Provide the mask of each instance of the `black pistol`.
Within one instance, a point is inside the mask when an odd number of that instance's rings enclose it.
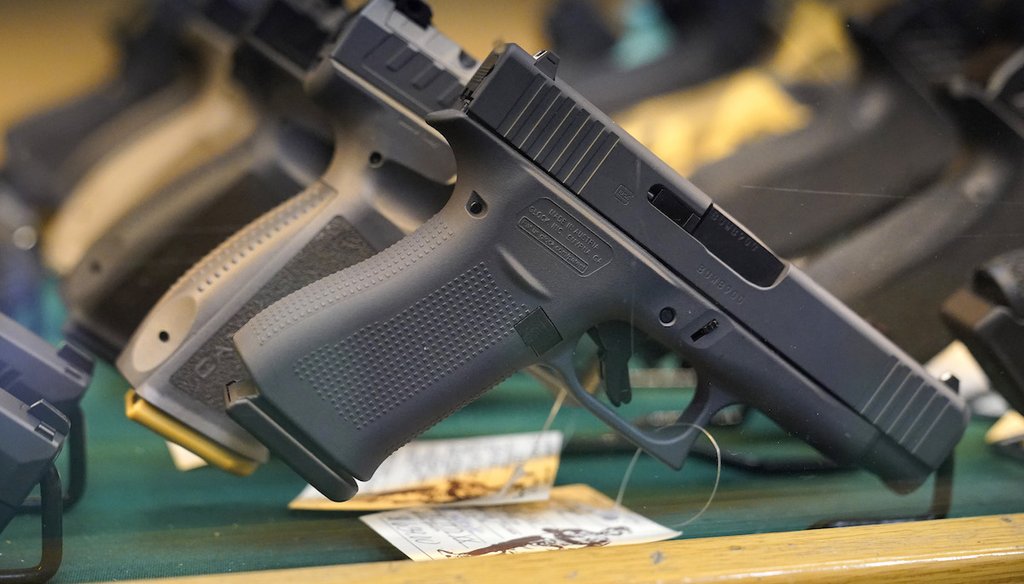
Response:
[[[945,460],[967,426],[968,412],[961,398],[793,266],[774,255],[757,238],[557,77],[557,57],[547,51],[533,57],[514,44],[490,54],[468,85],[459,109],[436,113],[427,118],[452,146],[459,170],[455,190],[445,207],[409,237],[366,261],[326,277],[270,305],[242,327],[233,338],[250,377],[229,387],[228,414],[277,452],[327,497],[345,499],[396,449],[519,369],[540,363],[559,373],[577,401],[641,448],[672,467],[679,469],[703,426],[724,406],[741,402],[755,407],[838,463],[861,465],[901,493],[916,488]],[[656,430],[641,430],[579,384],[572,360],[578,339],[608,323],[625,323],[685,357],[699,374],[696,395],[676,423]]]

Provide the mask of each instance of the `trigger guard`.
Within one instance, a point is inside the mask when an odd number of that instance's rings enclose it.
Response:
[[[548,370],[561,379],[570,396],[579,400],[579,394],[589,394],[576,374],[575,367],[573,360],[575,349],[575,343],[564,343],[562,348],[555,349],[546,360],[538,365]]]
[[[642,430],[617,414],[612,408],[587,391],[580,382],[576,374],[573,363],[574,345],[567,343],[564,349],[559,349],[547,359],[543,365],[562,378],[571,396],[601,420],[650,455],[677,470],[681,469],[696,439],[703,434],[699,428],[707,426],[712,416],[723,408],[738,402],[708,378],[698,375],[698,379],[708,379],[699,383],[692,402],[686,407],[676,422],[668,426],[647,431]]]
[[[674,423],[654,430],[656,432],[666,431],[679,426],[691,427],[696,426],[706,428],[716,413],[727,407],[741,403],[729,393],[718,386],[707,376],[697,372],[698,384],[692,401],[681,414]]]

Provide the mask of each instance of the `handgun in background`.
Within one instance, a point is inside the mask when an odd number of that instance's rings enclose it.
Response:
[[[942,317],[956,339],[963,342],[982,368],[991,384],[991,388],[1003,396],[1010,405],[1020,413],[1024,413],[1024,249],[1017,249],[994,258],[978,268],[970,284],[953,293],[942,306]]]
[[[31,485],[40,482],[36,471],[58,454],[66,436],[70,451],[68,459],[69,466],[67,502],[69,506],[78,500],[85,488],[86,458],[84,435],[84,419],[79,403],[91,380],[94,361],[70,343],[55,348],[7,316],[0,314],[0,393],[25,405],[12,408],[10,403],[4,405],[5,414],[24,421],[28,413],[43,422],[50,428],[30,426],[39,436],[7,436],[12,442],[0,438],[0,448],[6,448],[5,454],[0,456],[0,477],[25,478],[17,473],[24,471],[37,478]],[[18,429],[16,424],[0,432],[24,432],[24,428]],[[7,497],[0,497],[0,508],[11,502]],[[21,505],[25,498],[18,489],[19,497],[14,506]],[[0,510],[0,530],[4,524],[4,512]],[[0,483],[0,493],[5,487]]]
[[[255,131],[257,117],[254,106],[242,88],[231,78],[231,57],[240,31],[251,15],[265,0],[246,2],[242,0],[204,0],[187,10],[183,18],[181,40],[196,56],[196,89],[186,101],[148,124],[126,140],[120,135],[110,149],[80,178],[47,227],[42,240],[42,257],[46,264],[59,275],[66,275],[78,264],[86,250],[122,216],[176,179],[238,145]]]
[[[62,201],[91,167],[119,142],[129,139],[157,119],[184,103],[195,90],[194,56],[183,43],[181,27],[187,11],[179,2],[162,0],[143,4],[139,11],[113,31],[121,56],[114,77],[85,94],[57,106],[32,115],[10,127],[5,136],[6,156],[1,179],[25,205],[46,210],[52,210]]]
[[[91,358],[72,344],[63,343],[59,348],[55,348],[24,327],[5,315],[0,314],[0,386],[23,402],[30,403],[43,399],[69,417],[73,417],[82,396],[90,382],[94,363]]]
[[[961,153],[942,178],[902,204],[816,256],[809,257],[806,272],[909,353],[930,358],[953,339],[939,316],[944,300],[967,281],[978,266],[1001,253],[1024,247],[1024,232],[1020,229],[1024,202],[1024,108],[1011,87],[1022,79],[1024,49],[1019,49],[992,72],[986,81],[972,81],[960,76],[946,86],[946,106],[956,119],[963,142]],[[1009,46],[1024,47],[1024,36],[1018,44]]]
[[[5,569],[0,572],[0,580],[7,582],[47,582],[59,567],[61,559],[60,539],[63,512],[80,498],[85,486],[85,458],[82,417],[78,402],[89,384],[93,364],[89,358],[70,345],[55,348],[14,321],[0,314],[0,533],[17,513],[37,509],[41,515],[43,544],[40,562],[33,568]],[[62,495],[61,478],[56,462],[66,442],[70,450],[67,495]],[[35,485],[39,486],[40,497],[29,497]]]
[[[57,473],[54,463],[62,448],[70,428],[67,418],[51,405],[42,400],[27,404],[12,395],[0,386],[0,533],[4,530],[17,513],[36,485],[41,483],[46,473]]]
[[[451,192],[456,166],[449,146],[422,120],[425,114],[452,105],[477,65],[458,46],[430,25],[431,11],[425,3],[374,0],[345,21],[337,38],[329,45],[328,56],[315,66],[305,85],[330,120],[335,149],[328,169],[312,186],[224,242],[181,278],[149,313],[116,363],[137,393],[128,397],[128,416],[190,449],[220,468],[245,475],[266,457],[266,448],[224,414],[224,386],[245,372],[230,340],[235,331],[263,308],[319,278],[362,261],[412,232],[444,205]]]
[[[427,119],[450,143],[458,162],[458,182],[446,207],[406,239],[365,261],[315,282],[264,309],[237,332],[233,339],[250,377],[228,387],[228,412],[328,497],[346,499],[397,448],[523,366],[543,364],[560,373],[576,400],[651,455],[678,469],[714,412],[739,401],[757,408],[838,463],[861,465],[901,493],[918,487],[947,457],[967,426],[968,413],[962,399],[794,267],[777,258],[749,232],[556,77],[557,58],[548,52],[532,57],[513,44],[486,59],[467,87],[461,111],[440,112]],[[683,355],[699,374],[697,393],[676,424],[655,431],[641,431],[579,385],[572,361],[577,341],[594,326],[623,321]],[[312,455],[315,463],[295,461]]]
[[[121,217],[88,249],[76,267],[62,280],[61,289],[68,313],[65,335],[103,359],[113,362],[154,304],[192,265],[235,232],[317,180],[327,166],[333,146],[327,119],[305,94],[302,84],[325,42],[335,34],[345,12],[333,3],[282,1],[272,1],[247,24],[233,55],[233,77],[244,86],[259,119],[252,134],[235,146],[171,183]]]
[[[114,30],[121,57],[113,78],[81,96],[30,116],[10,127],[5,135],[6,155],[0,174],[0,311],[27,319],[38,318],[40,289],[44,276],[37,255],[41,222],[63,199],[84,174],[106,154],[118,141],[128,139],[158,118],[186,101],[195,89],[193,56],[183,46],[179,33],[184,11],[176,2],[148,2]]]
[[[916,190],[939,177],[956,154],[957,136],[954,122],[929,96],[927,87],[917,82],[899,55],[886,50],[867,25],[844,29],[861,65],[852,79],[826,84],[798,84],[788,89],[812,112],[810,122],[799,130],[746,143],[731,155],[696,168],[690,180],[701,189],[714,194],[741,221],[757,232],[777,253],[791,259],[814,252],[901,203]]]

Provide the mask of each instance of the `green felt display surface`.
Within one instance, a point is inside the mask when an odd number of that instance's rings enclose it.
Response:
[[[73,582],[198,574],[402,559],[402,555],[361,523],[354,514],[291,513],[285,507],[304,485],[281,461],[273,461],[248,478],[238,478],[207,468],[185,473],[174,470],[162,439],[123,417],[123,396],[127,386],[112,367],[100,366],[85,401],[88,430],[89,479],[85,498],[65,516],[64,562],[55,582]],[[910,496],[895,496],[867,472],[849,471],[770,475],[724,468],[718,494],[704,516],[684,528],[684,538],[801,529],[823,518],[916,514],[928,508],[931,482]],[[989,421],[975,420],[957,450],[953,516],[967,516],[1024,511],[1024,465],[994,454],[982,443]],[[703,505],[714,482],[715,464],[705,460],[692,460],[678,473],[645,456],[641,457],[623,500],[628,507],[669,526],[685,521]],[[540,430],[551,405],[551,395],[526,376],[518,375],[432,430],[428,437]],[[624,450],[563,457],[557,481],[561,484],[583,482],[614,498],[632,453]],[[713,429],[723,447],[775,457],[808,454],[809,448],[786,438],[759,416],[754,416],[741,429]],[[38,559],[38,517],[21,515],[0,536],[0,568],[30,565]],[[554,425],[577,436],[601,432],[601,426],[586,413],[566,406],[559,414]],[[679,392],[652,389],[644,398],[663,408],[686,399]]]

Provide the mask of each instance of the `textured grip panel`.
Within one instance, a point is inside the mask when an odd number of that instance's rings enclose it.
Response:
[[[111,354],[119,354],[150,311],[183,274],[229,238],[303,190],[308,185],[277,165],[268,167],[253,150],[255,144],[248,142],[179,181],[131,213],[92,246],[78,266],[61,284],[71,316],[68,326],[77,330],[76,343],[97,338]],[[215,273],[219,277],[236,268],[235,257]],[[84,346],[96,354],[100,348],[90,343]],[[188,285],[183,291],[193,295]]]
[[[267,282],[171,376],[171,383],[179,390],[204,404],[219,410],[225,408],[223,387],[246,376],[246,370],[234,349],[231,336],[265,307],[322,278],[323,274],[336,272],[354,265],[372,256],[375,250],[344,217],[336,216]]]
[[[323,182],[317,182],[298,195],[268,212],[228,239],[197,263],[180,278],[168,294],[171,295],[186,286],[194,286],[196,293],[201,294],[258,248],[270,242],[276,234],[293,222],[310,213],[337,193]]]
[[[464,272],[389,319],[369,324],[339,342],[313,350],[295,363],[295,374],[311,386],[322,400],[357,429],[363,428],[443,378],[457,375],[460,367],[513,333],[515,324],[529,312],[529,307],[516,301],[510,292],[498,286],[485,264],[481,263]]]
[[[305,287],[262,311],[248,323],[260,345],[290,327],[317,314],[321,310],[355,294],[364,292],[395,276],[434,250],[451,237],[453,232],[440,216],[436,215],[424,224],[414,233],[378,254],[370,261],[366,261],[326,277],[311,285]]]

